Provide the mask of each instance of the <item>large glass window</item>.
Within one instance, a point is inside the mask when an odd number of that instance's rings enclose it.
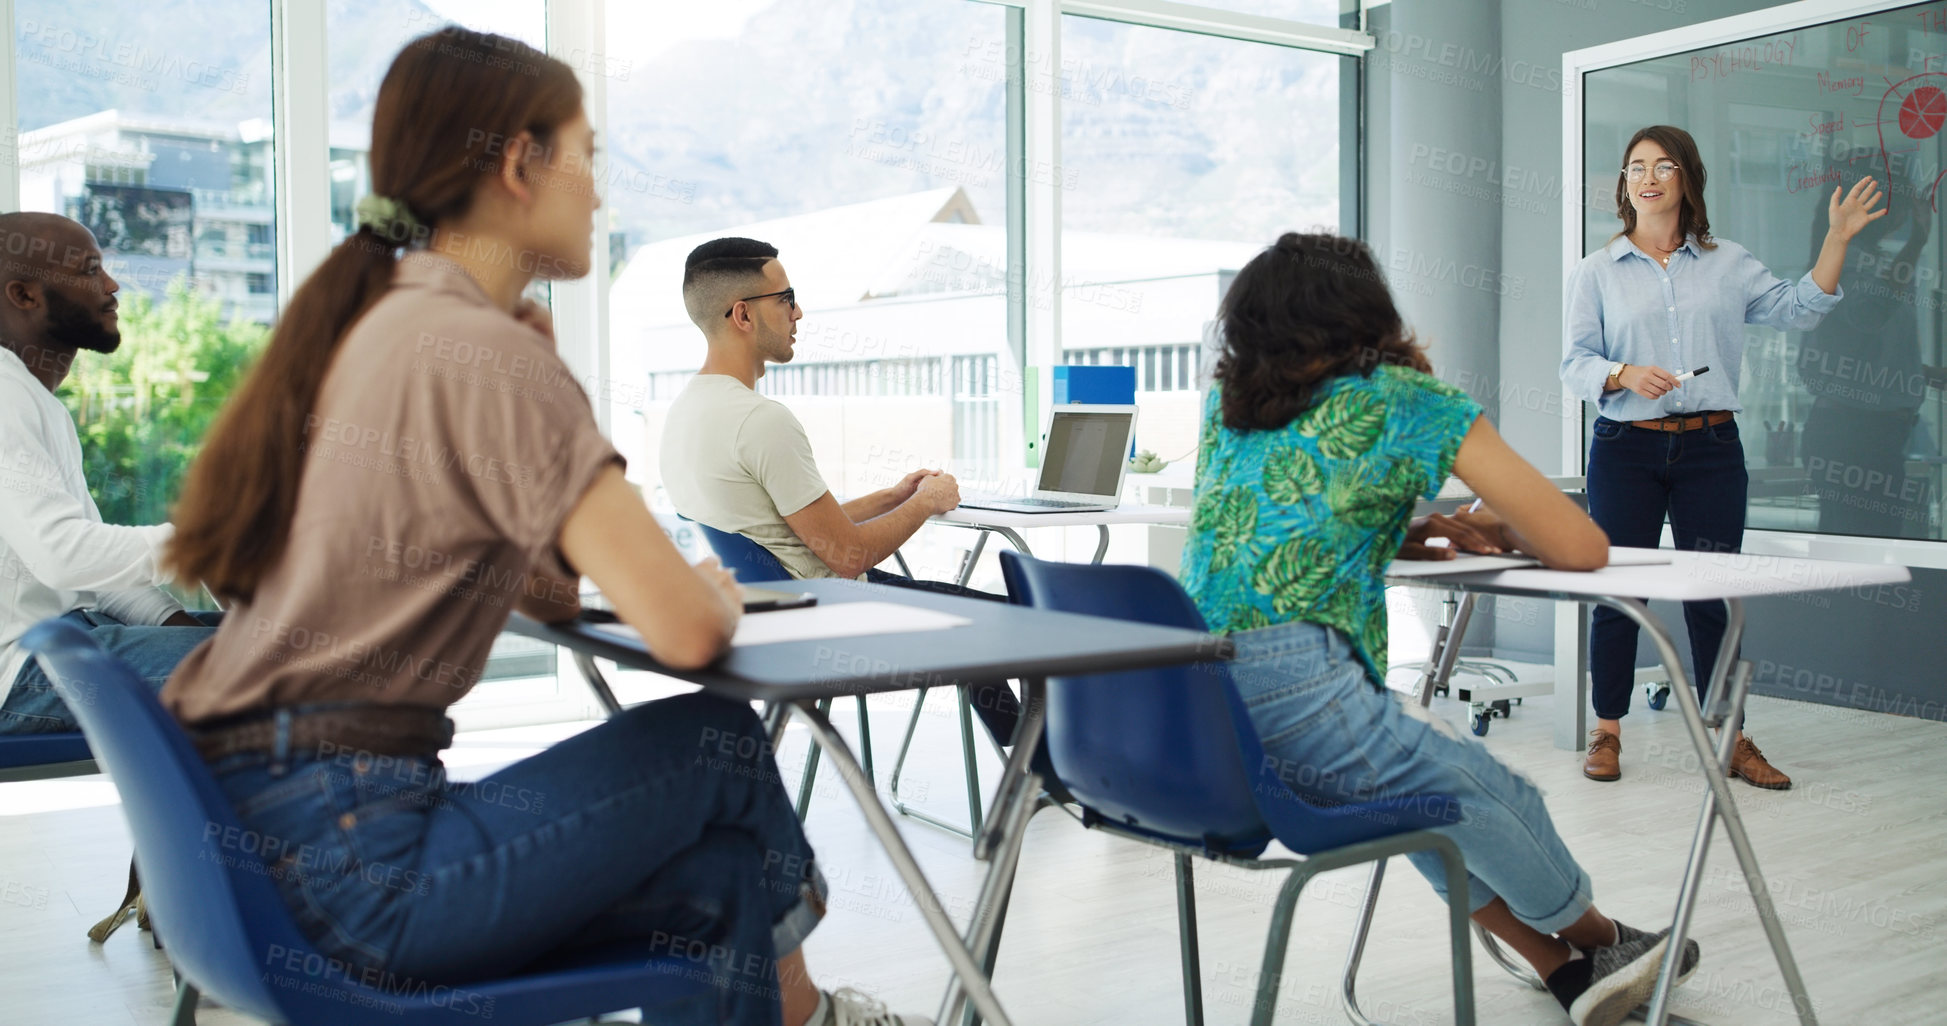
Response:
[[[1943,265],[1940,171],[1947,159],[1947,92],[1939,56],[1947,39],[1938,21],[1900,11],[1874,15],[1865,31],[1857,21],[1837,22],[1725,47],[1680,53],[1592,73],[1586,77],[1584,252],[1602,247],[1620,228],[1614,195],[1624,147],[1637,129],[1652,122],[1683,126],[1695,137],[1708,175],[1704,197],[1713,233],[1742,245],[1779,277],[1795,281],[1813,266],[1822,246],[1831,191],[1871,175],[1887,193],[1886,214],[1853,239],[1839,280],[1845,297],[1812,331],[1745,325],[1738,392],[1740,431],[1749,474],[1748,527],[1890,538],[1947,539],[1941,496],[1947,429],[1941,390],[1947,383],[1947,354],[1942,351]],[[1672,347],[1672,365],[1686,359],[1687,338]]]
[[[134,524],[162,523],[204,433],[266,335],[275,310],[276,257],[271,165],[270,5],[266,0],[208,0],[190,20],[171,7],[123,1],[83,8],[58,0],[16,0],[14,29],[22,209],[59,213],[84,223],[98,239],[109,273],[119,281],[121,347],[112,355],[82,354],[61,392],[78,422],[89,484],[107,521]]]
[[[614,440],[630,460],[630,476],[654,488],[663,410],[703,361],[704,341],[682,306],[680,287],[686,254],[707,239],[735,234],[775,244],[803,309],[793,360],[761,378],[758,389],[789,405],[807,427],[824,477],[842,498],[885,486],[915,467],[952,465],[964,478],[996,464],[999,432],[997,380],[1007,344],[1005,81],[1010,58],[1003,8],[957,0],[865,0],[843,5],[781,0],[724,0],[707,5],[609,5],[606,164],[601,172],[615,264],[609,306]]]
[[[544,0],[432,0],[424,4],[402,4],[380,0],[329,0],[327,7],[328,62],[330,83],[328,104],[331,175],[331,218],[334,241],[340,241],[355,229],[353,209],[358,199],[370,192],[369,152],[372,117],[379,87],[393,59],[408,41],[448,24],[517,38],[539,49],[546,50],[546,10]]]
[[[1204,331],[1236,269],[1285,230],[1339,230],[1339,56],[1074,17],[1063,18],[1061,53],[1062,360],[1071,364],[1113,364],[1135,367],[1139,416],[1137,445],[1176,462],[1188,459],[1198,442],[1197,354]]]

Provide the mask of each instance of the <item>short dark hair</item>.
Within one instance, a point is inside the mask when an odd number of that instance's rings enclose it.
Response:
[[[698,246],[687,256],[682,289],[687,312],[694,322],[707,329],[735,299],[723,300],[724,295],[737,291],[751,280],[762,276],[764,265],[777,257],[779,252],[775,246],[756,240],[738,237],[713,239]]]
[[[1220,384],[1224,426],[1239,431],[1280,429],[1311,407],[1320,386],[1333,378],[1355,373],[1367,377],[1379,363],[1402,365],[1430,373],[1430,364],[1405,327],[1380,271],[1363,241],[1333,235],[1287,233],[1241,268],[1219,307],[1224,343],[1214,374]]]

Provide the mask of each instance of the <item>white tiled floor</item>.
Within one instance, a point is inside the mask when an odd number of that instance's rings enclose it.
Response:
[[[1947,1023],[1947,798],[1947,725],[1755,698],[1750,733],[1799,784],[1789,793],[1733,785],[1823,1024]],[[170,1001],[167,963],[131,925],[98,947],[83,935],[121,893],[129,848],[111,784],[93,778],[0,786],[0,1023],[163,1024]],[[1162,852],[1089,832],[1059,813],[1044,812],[1031,825],[996,982],[1001,997],[1022,1026],[1180,1022],[1181,1012],[1170,859]],[[1549,747],[1546,698],[1495,724],[1485,743],[1543,787],[1561,830],[1596,881],[1599,906],[1630,923],[1650,927],[1669,916],[1701,795],[1675,713],[1640,710],[1627,721],[1624,781],[1604,786],[1579,777],[1579,757]],[[945,979],[945,961],[834,775],[823,775],[807,828],[834,886],[833,913],[806,945],[813,971],[829,984],[848,983],[884,996],[895,1008],[932,1014]],[[1702,969],[1684,990],[1678,1012],[1720,1026],[1795,1022],[1723,833],[1718,833],[1694,929],[1705,948]],[[1403,863],[1394,864],[1360,987],[1369,1013],[1401,1026],[1451,1022],[1442,911],[1429,888]],[[1202,864],[1198,877],[1205,999],[1210,1023],[1245,1023],[1276,879]],[[1278,1023],[1340,1023],[1335,982],[1365,875],[1347,870],[1315,881],[1301,903]],[[934,696],[907,779],[938,815],[965,816],[952,705]],[[983,872],[960,840],[918,824],[901,824],[950,912],[964,918]],[[1549,996],[1521,988],[1477,952],[1478,1007],[1483,1025],[1565,1022]],[[482,774],[586,724],[465,733],[451,755],[459,776]],[[873,724],[882,788],[911,702],[895,696],[874,700]],[[794,728],[779,761],[788,768],[802,763],[803,731]],[[209,1026],[249,1021],[215,1008],[200,1017]],[[834,716],[850,737],[853,712],[842,702]],[[984,749],[983,780],[991,786],[999,766]],[[1457,718],[1460,708],[1442,701],[1435,709]]]

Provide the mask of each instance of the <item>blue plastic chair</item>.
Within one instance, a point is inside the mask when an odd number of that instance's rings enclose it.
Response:
[[[0,782],[35,780],[92,774],[99,771],[83,734],[76,732],[0,736]]]
[[[271,1023],[306,1026],[382,1020],[395,1026],[493,1022],[540,1026],[621,1010],[656,1006],[701,994],[708,983],[687,978],[694,963],[652,956],[647,945],[621,945],[550,961],[547,970],[513,977],[436,986],[413,980],[404,988],[383,989],[354,982],[303,937],[250,843],[222,844],[222,838],[250,837],[182,729],[124,663],[103,651],[74,625],[51,619],[29,630],[21,643],[37,656],[121,794],[149,912],[181,983],[173,1019],[175,1026],[193,1024],[199,992],[207,992],[230,1008]]]
[[[1274,908],[1251,1022],[1268,1026],[1276,1000],[1295,907],[1304,884],[1318,873],[1420,850],[1436,851],[1446,868],[1450,900],[1451,959],[1458,1026],[1474,1023],[1465,861],[1454,842],[1429,828],[1450,822],[1455,805],[1447,796],[1421,795],[1323,808],[1300,798],[1273,772],[1224,662],[1047,680],[1044,741],[1034,769],[1080,807],[1084,825],[1171,849],[1175,855],[1186,1022],[1202,1023],[1191,856],[1253,869],[1290,869]],[[1010,596],[1016,604],[1198,630],[1208,629],[1196,607],[1173,578],[1151,567],[1049,563],[1007,551],[1000,556]],[[1274,838],[1300,857],[1257,858]],[[1350,962],[1342,983],[1351,1008],[1356,962]]]

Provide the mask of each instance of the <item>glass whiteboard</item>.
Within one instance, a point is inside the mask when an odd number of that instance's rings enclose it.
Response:
[[[1748,528],[1887,538],[1943,539],[1943,391],[1947,378],[1941,336],[1947,295],[1942,256],[1943,171],[1947,169],[1947,4],[1910,6],[1591,71],[1584,76],[1585,253],[1601,248],[1617,233],[1616,188],[1625,145],[1637,128],[1661,122],[1685,128],[1696,138],[1708,174],[1705,199],[1713,235],[1744,245],[1781,278],[1797,279],[1813,266],[1825,232],[1827,201],[1835,184],[1871,175],[1888,187],[1890,212],[1853,240],[1841,281],[1845,299],[1814,331],[1786,332],[1747,325],[1739,395],[1741,432],[1750,476]]]

